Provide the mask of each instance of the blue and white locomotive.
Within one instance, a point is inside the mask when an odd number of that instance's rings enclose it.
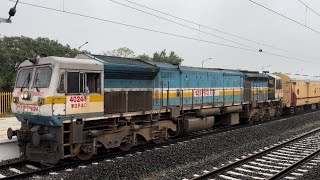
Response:
[[[8,137],[17,136],[22,154],[28,160],[52,164],[69,157],[77,157],[81,159],[89,159],[101,149],[119,148],[123,150],[127,150],[134,146],[151,141],[158,143],[168,140],[174,136],[210,128],[217,124],[228,125],[239,124],[241,119],[250,122],[271,118],[281,114],[281,97],[275,95],[276,89],[274,82],[278,77],[255,72],[232,70],[189,67],[157,62],[146,62],[136,59],[87,54],[73,58],[51,57],[43,57],[27,60],[20,64],[13,95],[12,111],[21,123],[21,128],[17,130],[8,129]]]

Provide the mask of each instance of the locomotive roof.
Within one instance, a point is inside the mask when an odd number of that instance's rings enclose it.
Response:
[[[178,65],[176,65],[169,63],[163,62],[149,61],[145,61],[148,63],[156,66],[162,68],[172,68],[177,69],[178,67]]]
[[[139,59],[131,58],[119,57],[111,56],[99,55],[91,54],[88,56],[94,57],[92,58],[100,60],[106,63],[120,64],[131,65],[144,66],[153,67],[155,66],[150,65],[150,64],[143,61]]]
[[[269,78],[269,75],[265,74],[262,74],[258,72],[242,72],[244,73],[246,77],[253,78]]]
[[[74,58],[70,58],[51,56],[47,56],[49,57],[42,57],[38,59],[37,65],[41,65],[50,64],[58,65],[63,68],[76,69],[86,69],[99,70],[103,70],[103,64],[95,60],[89,59]],[[29,60],[26,60],[20,64],[19,67],[33,66],[33,62],[32,64]]]
[[[104,63],[108,63],[116,65],[116,64],[121,65],[127,65],[135,67],[139,67],[139,70],[146,69],[152,69],[152,72],[156,72],[157,73],[160,69],[170,69],[184,71],[190,71],[211,72],[215,72],[231,74],[237,75],[241,75],[241,76],[245,75],[249,77],[262,77],[266,78],[269,76],[264,74],[259,74],[259,72],[258,71],[238,70],[229,69],[213,68],[204,68],[196,67],[184,66],[180,66],[175,64],[163,62],[147,61],[143,61],[139,59],[109,56],[99,55],[90,54],[86,54],[84,55],[79,55],[81,56],[85,56],[86,58],[90,58],[98,60]]]
[[[282,79],[280,77],[274,74],[272,74],[268,73],[269,76],[274,78],[275,79]]]
[[[192,71],[209,72],[213,72],[230,74],[243,76],[245,75],[246,77],[265,78],[269,78],[269,76],[265,74],[261,74],[257,71],[239,70],[230,69],[212,68],[190,67],[192,66],[180,66],[169,63],[162,62],[146,61],[149,63],[157,66],[161,68],[167,68],[178,69],[181,71]]]
[[[154,79],[158,73],[160,69],[160,68],[156,66],[138,59],[130,58],[119,57],[109,56],[90,54],[83,54],[76,57],[87,58],[103,63],[103,67],[105,71],[104,73],[106,78],[119,79],[130,76],[133,79]]]
[[[182,70],[196,71],[209,72],[215,72],[224,73],[238,75],[244,76],[242,75],[244,74],[236,70],[227,69],[213,68],[203,68],[197,67],[183,66],[178,67]]]

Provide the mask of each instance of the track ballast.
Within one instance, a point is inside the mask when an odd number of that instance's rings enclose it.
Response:
[[[285,177],[287,179],[295,179],[309,170],[301,168],[307,161],[320,161],[314,157],[320,154],[320,128],[316,129],[293,138],[285,140],[279,144],[275,144],[260,150],[236,160],[220,167],[212,167],[213,171],[204,171],[202,175],[195,174],[192,180],[217,179],[237,180],[240,179],[256,179],[260,180],[269,179],[277,179]],[[294,169],[298,172],[293,172]]]

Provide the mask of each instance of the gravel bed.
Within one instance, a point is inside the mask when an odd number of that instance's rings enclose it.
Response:
[[[17,158],[13,158],[15,159],[3,160],[5,161],[0,161],[0,165],[11,163],[21,161],[21,159]]]
[[[224,163],[235,159],[247,154],[283,140],[310,130],[320,126],[320,111],[310,114],[272,122],[251,127],[246,127],[228,132],[213,135],[209,135],[188,141],[178,143],[157,149],[152,150],[103,161],[92,164],[85,167],[78,167],[57,172],[58,174],[53,175],[37,176],[40,179],[131,179],[177,179],[190,178],[196,173],[200,173],[205,170],[211,170],[213,166],[218,166]]]
[[[298,167],[301,169],[305,169],[309,171],[305,173],[304,174],[304,175],[299,178],[296,179],[299,180],[297,179],[303,180],[307,179],[310,180],[319,180],[320,178],[320,163],[315,163],[319,165],[318,166],[308,165],[307,165],[308,161],[305,165],[306,165],[314,168],[306,168]],[[316,158],[320,158],[320,156],[316,156]]]

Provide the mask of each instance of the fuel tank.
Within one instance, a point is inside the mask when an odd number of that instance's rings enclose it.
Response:
[[[211,128],[214,124],[215,120],[214,116],[207,116],[209,117],[199,118],[191,118],[185,119],[184,124],[184,129],[186,133],[188,133],[196,131],[203,130]]]

